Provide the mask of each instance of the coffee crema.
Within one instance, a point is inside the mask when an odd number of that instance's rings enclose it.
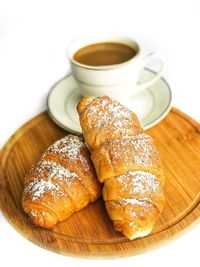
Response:
[[[137,53],[133,48],[127,45],[119,43],[109,42],[100,42],[102,43],[97,43],[89,45],[86,46],[80,49],[74,54],[73,59],[78,62],[85,65],[94,66],[102,66],[118,64],[122,63],[134,57]]]

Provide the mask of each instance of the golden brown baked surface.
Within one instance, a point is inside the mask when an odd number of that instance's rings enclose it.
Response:
[[[92,160],[94,164],[99,181],[104,182],[103,193],[106,208],[116,230],[122,232],[130,239],[144,236],[151,232],[155,222],[160,215],[164,206],[165,200],[163,189],[164,181],[164,175],[158,152],[152,138],[144,133],[139,121],[134,113],[129,110],[116,101],[106,96],[101,97],[86,97],[81,100],[77,109],[79,113],[81,126],[82,126],[84,138],[91,150]]]
[[[102,182],[110,177],[122,174],[128,170],[131,171],[142,170],[144,171],[151,167],[151,173],[159,174],[162,170],[157,149],[156,148],[152,138],[144,133],[141,133],[133,136],[123,137],[106,142],[95,148],[92,152],[92,157],[99,180]]]
[[[81,100],[77,108],[80,118],[80,123],[83,131],[83,135],[86,142],[89,147],[94,149],[94,147],[117,138],[128,136],[132,136],[141,132],[142,129],[138,120],[135,114],[125,107],[120,104],[116,101],[112,100],[109,97],[105,96],[103,98],[99,97],[86,97]]]
[[[26,176],[22,201],[23,208],[30,217],[33,223],[42,227],[51,228],[58,222],[66,219],[73,213],[83,208],[100,197],[101,193],[101,187],[97,179],[90,157],[90,153],[81,136],[72,135],[70,134],[54,143],[43,155],[38,163],[33,166]]]

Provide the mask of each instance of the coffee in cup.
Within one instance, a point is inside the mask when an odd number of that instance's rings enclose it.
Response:
[[[105,36],[95,38],[91,37],[80,40],[72,44],[69,50],[69,55],[72,71],[72,73],[78,84],[78,89],[82,96],[96,96],[107,95],[125,104],[136,94],[146,88],[152,85],[160,78],[163,67],[163,62],[160,56],[154,53],[151,53],[146,56],[141,56],[141,48],[137,42],[131,38],[119,37],[109,37]],[[159,58],[161,63],[160,69],[152,79],[141,84],[138,80],[141,72],[152,58]]]
[[[74,54],[73,59],[78,62],[85,65],[94,66],[104,66],[118,64],[125,62],[129,60],[134,57],[137,53],[133,48],[127,45],[119,43],[109,42],[102,42],[94,44],[93,44],[85,46],[86,47],[81,48]]]

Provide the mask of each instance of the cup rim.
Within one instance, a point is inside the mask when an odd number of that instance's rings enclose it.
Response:
[[[139,44],[133,39],[129,37],[119,36],[99,36],[95,38],[93,37],[87,38],[83,38],[72,42],[68,50],[68,55],[69,59],[73,64],[82,68],[101,71],[110,70],[122,67],[137,59],[140,55],[141,51]],[[106,42],[111,42],[125,44],[137,49],[137,53],[135,56],[124,62],[116,64],[99,66],[93,66],[80,63],[73,58],[74,54],[80,49],[88,45],[95,44],[95,43]],[[77,45],[81,43],[83,45]]]

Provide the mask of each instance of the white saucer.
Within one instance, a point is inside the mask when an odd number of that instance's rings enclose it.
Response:
[[[68,75],[54,85],[49,93],[47,102],[48,108],[48,112],[50,116],[56,124],[69,131],[75,133],[80,133],[81,131],[78,114],[76,110],[77,105],[79,101],[82,97],[77,89],[77,84],[72,75]],[[149,88],[144,90],[140,93],[133,97],[130,108],[136,113],[139,118],[144,129],[147,129],[155,125],[161,121],[167,115],[170,110],[171,106],[172,94],[169,86],[167,82],[161,77],[153,86]],[[156,73],[148,69],[144,69],[141,74],[140,78],[140,82],[143,82],[153,77]]]

